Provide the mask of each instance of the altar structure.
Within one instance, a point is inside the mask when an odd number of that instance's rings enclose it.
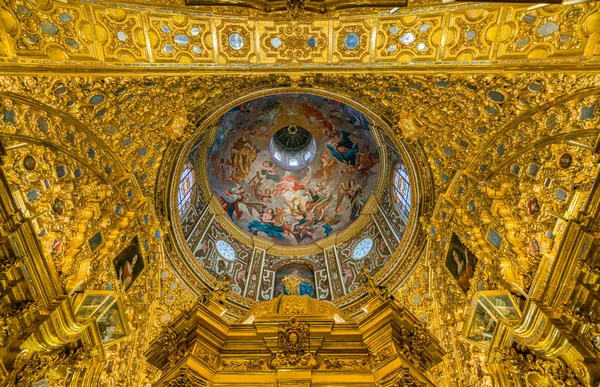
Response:
[[[405,386],[435,386],[426,373],[441,360],[444,352],[435,338],[428,333],[425,326],[409,312],[393,300],[376,298],[364,307],[372,309],[368,316],[358,321],[349,320],[338,307],[328,302],[316,300],[307,296],[281,295],[273,300],[260,302],[241,320],[233,324],[218,316],[219,305],[212,302],[197,305],[173,323],[169,330],[152,342],[146,354],[149,362],[164,373],[155,386],[173,386],[183,380],[193,381],[194,385],[229,386]]]

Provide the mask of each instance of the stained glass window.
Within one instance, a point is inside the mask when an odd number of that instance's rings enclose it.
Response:
[[[395,167],[394,182],[393,186],[395,194],[395,200],[398,207],[400,211],[402,211],[407,217],[410,211],[411,191],[409,179],[405,165],[401,162],[398,162]]]
[[[192,199],[192,194],[193,188],[195,184],[195,175],[192,164],[188,161],[185,166],[181,175],[179,186],[178,201],[178,206],[180,215],[191,205]]]

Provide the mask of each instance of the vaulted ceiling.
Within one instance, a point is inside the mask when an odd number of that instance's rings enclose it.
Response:
[[[251,20],[226,8],[184,8],[183,2],[170,0],[150,5],[146,2],[0,2],[0,126],[6,154],[3,169],[23,208],[34,219],[42,249],[53,260],[57,279],[65,294],[74,289],[121,289],[112,259],[138,235],[147,267],[121,298],[133,332],[126,340],[105,350],[117,359],[103,375],[104,385],[140,385],[155,378],[157,370],[145,370],[143,354],[147,343],[171,320],[194,303],[199,289],[212,287],[217,280],[207,275],[198,280],[175,263],[181,255],[172,232],[176,222],[170,215],[169,188],[179,161],[177,152],[203,129],[202,123],[215,121],[218,109],[256,92],[285,90],[325,92],[359,103],[388,124],[392,138],[412,149],[421,192],[419,217],[414,220],[418,248],[402,282],[392,282],[397,298],[426,323],[450,352],[431,377],[441,386],[472,385],[486,375],[483,351],[460,338],[466,310],[477,290],[508,289],[534,293],[546,278],[540,268],[555,256],[568,221],[580,212],[598,174],[596,151],[600,132],[599,3],[529,9],[520,5],[449,5],[410,3],[418,8],[391,13],[339,13],[278,23],[259,12]],[[453,233],[477,256],[478,262],[466,294],[445,267],[446,255]],[[228,318],[240,317],[255,301],[233,295]],[[237,50],[231,44],[231,34],[239,34],[244,44]],[[359,39],[355,49],[346,37],[355,33]],[[559,160],[567,153],[573,161],[566,167]],[[99,246],[90,242],[99,232],[103,236]]]

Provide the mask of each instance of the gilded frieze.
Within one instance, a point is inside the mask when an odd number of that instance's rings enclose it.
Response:
[[[459,5],[426,7],[416,10],[399,10],[393,13],[365,14],[358,13],[348,19],[339,14],[296,20],[284,17],[275,24],[272,19],[258,14],[249,22],[242,12],[221,12],[221,8],[207,9],[172,7],[167,4],[157,8],[146,5],[133,6],[99,1],[87,1],[36,6],[26,2],[18,1],[1,7],[6,31],[2,36],[0,65],[8,66],[16,61],[20,64],[50,65],[58,69],[62,66],[73,68],[79,64],[92,68],[145,70],[191,68],[199,72],[220,68],[243,69],[253,68],[263,70],[277,62],[278,68],[304,68],[308,65],[316,70],[326,63],[341,68],[358,65],[363,70],[374,68],[416,68],[496,65],[503,67],[519,64],[529,66],[528,59],[536,59],[536,65],[570,64],[576,61],[584,65],[595,65],[597,53],[598,5],[593,2],[563,7],[558,5],[535,9],[519,5],[463,7]]]
[[[152,14],[148,16],[150,29],[148,34],[152,46],[157,48],[154,51],[156,56],[155,60],[158,62],[179,63],[190,63],[194,61],[201,62],[210,62],[214,61],[214,51],[210,24],[200,18],[190,18],[186,16],[182,16],[165,20],[164,16],[160,14]]]

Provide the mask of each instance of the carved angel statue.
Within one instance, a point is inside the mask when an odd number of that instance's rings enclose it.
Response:
[[[375,297],[379,294],[377,285],[373,277],[365,266],[361,266],[361,277],[362,281],[366,287],[370,297]]]
[[[390,299],[394,299],[393,295],[390,293],[387,287],[380,285],[376,283],[373,276],[369,272],[365,266],[361,266],[361,273],[362,281],[367,289],[370,298],[380,296],[386,300]]]
[[[229,275],[223,275],[222,279],[216,284],[213,290],[211,297],[212,300],[216,301],[221,304],[224,304],[226,300],[231,287],[231,283]]]
[[[0,347],[4,347],[7,345],[9,340],[12,333],[9,325],[8,322],[5,317],[0,317]]]
[[[424,125],[415,115],[404,110],[399,111],[399,119],[397,123],[394,127],[394,131],[401,135],[403,139],[409,142],[413,142],[423,131]]]
[[[167,125],[171,130],[166,131],[171,139],[172,140],[177,142],[182,141],[186,139],[190,136],[188,129],[190,122],[188,118],[188,112],[185,108],[181,111],[177,112],[173,114],[167,123]]]

